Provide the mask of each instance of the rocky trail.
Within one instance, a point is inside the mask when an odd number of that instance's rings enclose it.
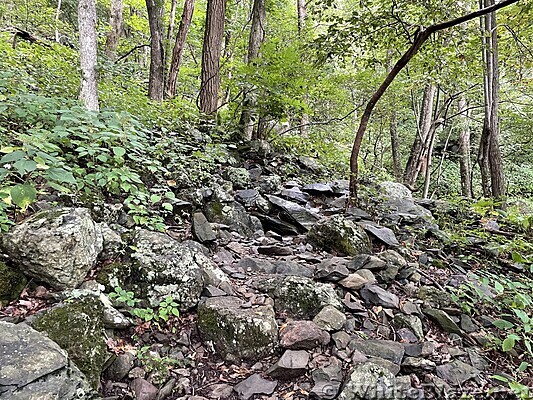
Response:
[[[162,233],[136,228],[120,206],[107,204],[96,211],[77,206],[50,208],[43,202],[41,210],[0,237],[0,253],[4,253],[0,285],[0,399],[219,399],[427,399],[460,398],[464,393],[476,398],[513,398],[491,375],[506,373],[504,356],[483,346],[488,344],[493,315],[475,319],[464,313],[452,290],[468,283],[490,292],[471,272],[472,267],[452,254],[448,235],[440,229],[432,213],[452,215],[457,211],[448,203],[413,199],[407,187],[386,181],[362,199],[361,208],[346,208],[347,181],[305,184],[296,179],[283,181],[275,172],[276,163],[267,168],[249,162],[244,168],[228,167],[210,186],[178,194],[173,211],[187,221]],[[312,160],[302,159],[300,169],[313,170]],[[479,243],[471,243],[472,251],[479,252]]]

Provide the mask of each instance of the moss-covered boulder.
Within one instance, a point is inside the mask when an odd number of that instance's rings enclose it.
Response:
[[[249,360],[256,361],[271,354],[277,345],[278,341],[278,329],[274,312],[271,306],[262,306],[250,308],[241,308],[242,301],[235,297],[216,297],[208,299],[198,307],[198,328],[206,340],[212,341],[217,351],[225,359],[229,361]]]
[[[25,286],[27,282],[25,276],[21,273],[9,267],[4,263],[0,262],[0,306],[5,305],[19,296]]]
[[[333,251],[339,254],[353,256],[360,254],[370,253],[371,247],[370,241],[366,233],[363,228],[351,221],[340,215],[331,218],[322,220],[313,225],[307,236],[308,240],[316,247],[327,251]]]
[[[292,317],[304,319],[313,319],[324,307],[329,305],[341,310],[343,309],[340,299],[333,288],[328,284],[316,282],[309,278],[296,276],[273,276],[271,277],[260,277],[254,282],[254,286],[259,290],[267,293],[274,298],[276,311],[288,313]]]
[[[95,265],[97,258],[103,247],[103,239],[100,226],[94,222],[88,209],[82,208],[61,208],[52,210],[46,210],[35,214],[21,223],[15,226],[7,233],[0,235],[0,250],[7,254],[14,265],[27,275],[31,276],[38,280],[49,284],[57,289],[63,289],[74,288],[81,284],[90,269]]]
[[[103,321],[104,306],[98,298],[93,296],[86,296],[69,303],[65,303],[45,312],[33,321],[32,326],[38,331],[46,332],[47,336],[55,342],[68,353],[69,357],[84,374],[95,389],[99,386],[103,366],[106,359],[106,346]]]

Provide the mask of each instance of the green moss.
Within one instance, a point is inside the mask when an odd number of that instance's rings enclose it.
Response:
[[[104,307],[98,299],[93,297],[85,297],[75,301],[50,310],[37,318],[33,324],[33,329],[46,332],[49,337],[68,353],[69,357],[86,376],[91,384],[95,388],[99,387],[100,376],[106,357],[106,346],[104,334],[103,319]]]
[[[121,263],[109,263],[111,264],[104,265],[98,273],[96,279],[97,282],[105,286],[106,292],[113,292],[115,287],[119,286],[123,288],[125,287],[125,283],[127,278],[131,272],[131,267],[129,264]]]
[[[20,294],[24,288],[27,282],[25,276],[21,273],[9,267],[5,263],[0,262],[0,305],[4,305],[17,298]]]

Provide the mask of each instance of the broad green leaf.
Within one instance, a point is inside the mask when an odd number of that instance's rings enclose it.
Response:
[[[503,341],[502,346],[502,350],[505,352],[512,350],[515,345],[515,340],[514,338],[509,336]]]
[[[123,147],[112,147],[113,152],[116,156],[121,157],[125,155],[126,151]]]
[[[498,319],[498,320],[493,321],[493,325],[501,329],[510,329],[514,327],[514,324],[508,321],[502,319]]]
[[[526,312],[525,312],[522,310],[517,309],[513,309],[514,312],[517,316],[522,322],[522,323],[526,324],[530,319]]]
[[[494,286],[496,291],[500,294],[504,292],[504,287],[501,283],[497,282],[495,282]]]
[[[523,372],[529,367],[529,363],[525,362],[522,362],[519,367],[518,370],[519,372]]]
[[[76,180],[71,172],[64,170],[66,169],[60,168],[51,168],[47,170],[46,175],[47,179],[53,180],[59,182],[76,184]]]
[[[161,196],[156,194],[152,194],[150,197],[150,201],[153,203],[156,203],[160,201],[161,200]]]
[[[10,193],[13,204],[14,204],[24,210],[36,199],[37,191],[32,185],[28,184],[22,184],[24,185],[19,185],[12,187]]]
[[[21,176],[26,174],[27,173],[32,172],[36,170],[38,164],[34,161],[32,160],[23,159],[16,161],[13,165],[14,167]]]
[[[26,153],[22,151],[17,150],[9,153],[3,156],[0,160],[0,164],[4,164],[18,161],[23,159],[26,155]]]

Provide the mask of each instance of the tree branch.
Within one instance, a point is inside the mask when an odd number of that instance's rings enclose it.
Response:
[[[383,82],[374,93],[368,102],[360,122],[353,145],[350,161],[350,193],[351,201],[357,201],[358,166],[358,158],[363,138],[374,107],[399,73],[418,52],[421,47],[429,38],[435,32],[449,28],[479,17],[496,11],[519,1],[517,0],[503,0],[498,3],[452,20],[432,25],[426,28],[421,27],[415,32],[412,45],[410,47],[397,62],[391,70]]]

